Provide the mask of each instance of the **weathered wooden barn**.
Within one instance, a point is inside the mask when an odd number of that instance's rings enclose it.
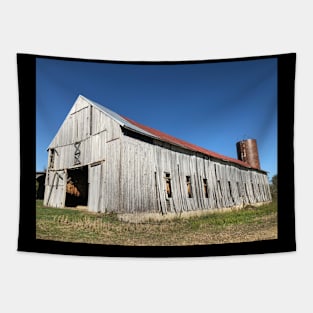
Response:
[[[223,208],[271,201],[268,179],[266,173],[253,164],[218,154],[176,138],[121,116],[105,107],[80,95],[48,148],[48,163],[45,187],[44,204],[51,207],[77,206],[87,206],[89,211],[100,212],[159,212],[163,214],[170,212],[180,213],[185,211]]]

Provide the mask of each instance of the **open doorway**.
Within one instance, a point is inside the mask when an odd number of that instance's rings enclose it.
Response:
[[[88,202],[88,166],[85,166],[67,170],[67,176],[66,195],[65,206],[70,207],[83,206],[87,206]]]

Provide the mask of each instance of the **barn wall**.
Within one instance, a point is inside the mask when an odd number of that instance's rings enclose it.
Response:
[[[162,142],[148,143],[125,135],[123,139],[121,165],[122,178],[121,189],[121,204],[118,208],[127,212],[142,211],[176,212],[230,207],[252,203],[271,201],[267,176],[263,173],[248,169],[244,169],[216,160],[210,159],[199,154],[192,153]],[[166,173],[170,174],[170,181],[172,192],[171,197],[168,197],[166,183]],[[187,183],[187,176],[190,176],[191,196],[189,198]],[[207,198],[204,185],[204,179],[207,183]]]
[[[78,104],[74,105],[72,109],[50,145],[49,149],[48,168],[53,167],[53,170],[58,170],[83,165],[90,164],[96,162],[105,158],[106,150],[106,143],[118,139],[120,136],[121,132],[119,124],[102,112],[96,107],[92,106],[86,101],[79,99]],[[50,156],[53,152],[54,156],[53,166],[51,166]],[[77,157],[75,160],[75,152]]]
[[[116,139],[107,143],[107,152],[105,160],[103,164],[104,168],[103,173],[102,193],[103,199],[103,204],[99,211],[106,212],[115,211],[119,210],[120,200],[120,154],[120,139]]]
[[[155,184],[155,176],[154,172],[155,170],[153,146],[147,144],[139,140],[124,136],[123,139],[121,151],[121,165],[120,204],[119,208],[121,211],[132,212],[158,211]]]
[[[103,206],[103,201],[104,201],[102,189],[103,189],[103,176],[104,166],[103,162],[99,162],[101,163],[94,164],[89,166],[88,171],[88,181],[89,185],[88,192],[88,208],[90,211],[97,212],[101,212],[102,209],[104,205]]]
[[[119,124],[96,107],[90,104],[82,98],[78,98],[50,145],[48,152],[48,173],[51,180],[46,180],[46,185],[47,189],[45,193],[44,204],[56,207],[64,207],[64,200],[61,201],[61,192],[58,186],[51,188],[55,181],[52,184],[51,178],[56,172],[59,173],[68,169],[88,165],[90,173],[88,179],[90,183],[95,184],[100,182],[91,175],[100,175],[97,170],[90,169],[91,165],[98,162],[103,162],[102,166],[101,175],[103,183],[99,192],[103,195],[118,195],[119,189],[118,185],[119,175],[120,140],[121,134],[121,130]],[[93,211],[104,211],[110,208],[116,207],[116,201],[112,197],[104,196],[99,203],[91,199],[91,206]],[[93,188],[90,192],[97,192]],[[60,179],[56,181],[61,184]]]
[[[217,160],[153,139],[130,133],[122,133],[120,125],[98,108],[82,98],[78,98],[57,134],[49,147],[48,168],[44,204],[56,207],[63,207],[65,203],[67,169],[88,165],[89,198],[88,203],[89,209],[96,212],[159,212],[166,213],[229,207],[251,203],[263,202],[271,199],[267,175],[256,170],[244,169],[234,165]],[[205,191],[204,179],[208,183]],[[171,190],[170,197],[168,190],[169,186]]]

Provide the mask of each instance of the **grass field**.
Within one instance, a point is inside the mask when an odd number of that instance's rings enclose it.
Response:
[[[273,239],[277,239],[277,206],[276,202],[256,208],[249,208],[238,211],[211,213],[203,215],[186,218],[178,216],[172,219],[156,220],[150,220],[138,223],[122,222],[117,214],[109,214],[91,213],[74,209],[60,209],[44,207],[41,200],[36,202],[36,235],[37,239],[53,240],[59,241],[104,244],[115,245],[166,246],[189,245],[202,245],[228,243]]]

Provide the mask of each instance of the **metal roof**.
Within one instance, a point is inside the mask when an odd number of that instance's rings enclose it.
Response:
[[[103,112],[107,115],[109,116],[117,122],[122,126],[143,134],[148,136],[156,138],[152,133],[146,131],[140,127],[138,127],[127,119],[123,117],[115,112],[100,104],[85,97],[80,95],[80,97],[81,97],[93,105],[97,107]]]
[[[151,133],[157,138],[162,141],[182,147],[188,150],[194,151],[195,152],[199,152],[208,156],[225,161],[239,164],[240,165],[245,167],[252,168],[248,163],[239,160],[222,155],[206,149],[185,141],[172,136],[158,130],[145,126],[127,118],[126,118],[130,123],[138,127]]]
[[[234,163],[242,166],[248,168],[253,168],[259,170],[259,169],[252,167],[247,163],[234,158],[228,157],[206,149],[185,141],[172,136],[160,131],[147,126],[141,124],[126,117],[124,117],[98,103],[91,100],[83,96],[79,96],[98,108],[117,122],[123,127],[127,128],[134,131],[142,134],[159,140],[165,142],[184,148],[188,150],[201,153],[208,156],[228,162]]]

